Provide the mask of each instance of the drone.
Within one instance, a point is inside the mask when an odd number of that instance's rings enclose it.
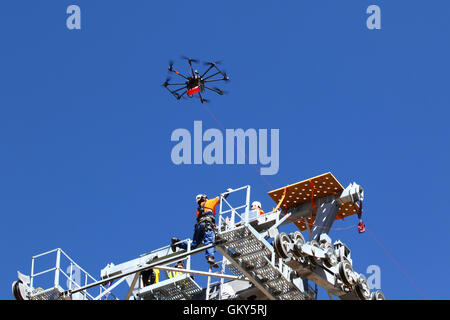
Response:
[[[216,87],[211,88],[207,86],[208,82],[229,81],[229,79],[225,72],[221,71],[217,66],[221,62],[204,62],[204,65],[209,66],[206,71],[201,74],[193,68],[192,63],[198,63],[199,61],[195,59],[191,59],[186,57],[181,58],[187,60],[190,67],[191,76],[186,76],[177,71],[173,67],[173,61],[170,61],[168,70],[187,80],[183,83],[170,83],[171,78],[167,78],[165,82],[161,85],[164,87],[178,100],[182,98],[186,98],[185,94],[191,98],[198,94],[198,97],[202,103],[210,101],[203,98],[202,93],[204,93],[206,89],[222,96],[225,92]],[[172,90],[169,86],[175,86]],[[212,69],[213,73],[208,74]],[[216,77],[220,76],[220,78]]]

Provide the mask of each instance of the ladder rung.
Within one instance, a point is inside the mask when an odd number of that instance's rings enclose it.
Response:
[[[224,245],[229,246],[231,244],[251,238],[253,238],[253,236],[254,235],[250,234],[246,236],[241,238],[230,241],[226,241],[224,244]]]
[[[265,249],[261,244],[261,248],[257,250],[250,253],[248,253],[244,255],[237,255],[236,258],[243,259],[244,259],[257,253],[261,251],[261,249],[263,250]],[[260,258],[259,256],[258,258]]]

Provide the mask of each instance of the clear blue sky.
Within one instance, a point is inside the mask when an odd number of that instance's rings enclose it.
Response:
[[[368,265],[380,265],[383,292],[390,299],[448,299],[448,252],[449,134],[448,123],[450,100],[448,85],[450,46],[449,1],[382,1],[378,0],[306,1],[229,1],[222,3],[207,1],[190,2],[46,0],[42,1],[5,0],[0,3],[0,212],[2,219],[0,226],[0,299],[11,299],[11,283],[16,277],[16,269],[29,274],[31,256],[60,246],[95,277],[108,262],[118,263],[167,244],[172,236],[192,237],[196,194],[201,192],[214,196],[227,188],[251,184],[253,199],[259,199],[266,209],[275,205],[266,193],[275,188],[330,171],[345,185],[353,181],[360,183],[366,190],[365,221],[370,233],[360,234],[354,229],[330,232],[332,239],[340,239],[351,247],[356,270],[364,272]],[[180,54],[203,60],[221,60],[232,81],[220,87],[231,93],[222,97],[210,95],[212,102],[208,107],[226,128],[280,128],[280,169],[277,175],[261,177],[250,165],[174,165],[170,159],[172,131],[178,128],[192,129],[194,120],[202,120],[204,128],[221,128],[197,101],[176,101],[160,86],[167,74],[167,63],[172,58],[181,70]],[[80,5],[82,12],[82,30],[72,32],[66,28],[66,7],[71,4]],[[382,30],[371,31],[366,28],[366,8],[372,4],[380,5],[382,12]],[[343,229],[357,223],[356,216],[333,225]]]

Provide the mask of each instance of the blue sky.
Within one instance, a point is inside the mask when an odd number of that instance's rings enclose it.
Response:
[[[332,231],[329,235],[350,245],[356,270],[364,273],[368,265],[380,265],[382,290],[389,299],[448,299],[448,216],[448,123],[450,95],[448,88],[450,45],[449,1],[382,1],[376,0],[255,2],[231,1],[220,3],[208,1],[159,3],[146,1],[41,1],[7,0],[0,4],[1,49],[0,54],[0,213],[2,217],[0,236],[2,256],[0,270],[0,299],[11,299],[11,284],[18,270],[28,274],[32,255],[60,246],[82,266],[95,276],[109,262],[119,263],[167,244],[171,236],[192,237],[196,193],[216,195],[230,187],[252,185],[252,198],[260,200],[266,209],[275,205],[266,192],[329,171],[344,185],[356,181],[366,189],[364,218],[369,232],[361,235],[354,229]],[[280,168],[278,174],[262,178],[251,165],[174,165],[171,160],[171,133],[178,128],[193,130],[194,120],[202,120],[204,128],[221,128],[197,100],[176,101],[160,86],[167,76],[167,63],[171,58],[181,71],[184,67],[179,55],[186,55],[202,60],[221,60],[232,81],[219,87],[230,92],[225,96],[212,96],[208,108],[226,128],[280,128]],[[72,4],[80,5],[82,12],[82,30],[66,29],[66,7]],[[381,6],[382,30],[368,30],[366,9],[371,3]],[[344,229],[357,223],[356,216],[336,223],[334,227]]]

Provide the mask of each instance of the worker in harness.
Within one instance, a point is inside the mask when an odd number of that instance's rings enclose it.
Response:
[[[255,210],[259,211],[259,215],[264,215],[265,213],[261,208],[262,206],[260,202],[259,201],[256,201],[252,202],[251,210]]]
[[[196,222],[194,230],[193,240],[191,244],[191,249],[195,249],[199,245],[203,243],[207,245],[214,243],[215,236],[214,232],[215,226],[215,215],[216,213],[215,208],[219,203],[219,196],[209,200],[205,194],[198,194],[196,197],[196,201],[198,205],[196,216]],[[207,261],[210,265],[217,268],[218,266],[215,261],[214,256],[214,248],[208,248],[205,253]],[[178,247],[185,250],[187,249],[187,243],[177,243],[181,240],[177,238],[171,238],[172,246],[172,250],[175,251],[177,246]],[[221,196],[226,199],[232,189],[228,188],[226,193]]]
[[[168,271],[167,275],[169,279],[170,279],[183,274],[182,272],[172,271]],[[184,269],[184,265],[183,261],[178,261],[174,266],[174,268],[183,269]]]

